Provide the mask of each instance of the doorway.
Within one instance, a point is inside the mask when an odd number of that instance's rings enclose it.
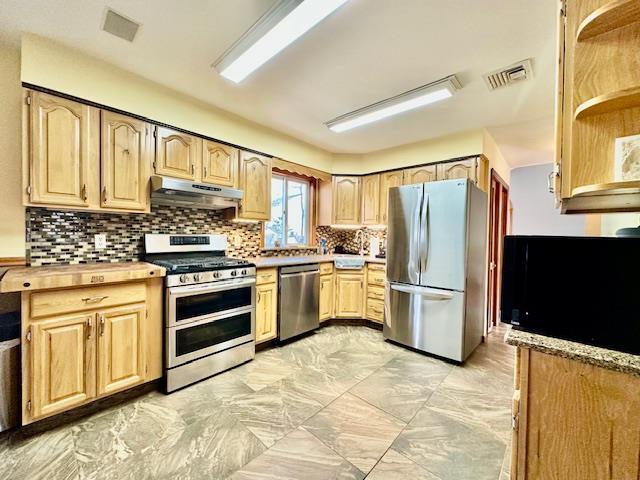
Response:
[[[487,320],[486,333],[490,332],[499,321],[502,261],[504,238],[508,231],[509,208],[509,188],[507,184],[498,174],[495,169],[491,169],[491,174],[489,200],[489,236],[488,285]]]

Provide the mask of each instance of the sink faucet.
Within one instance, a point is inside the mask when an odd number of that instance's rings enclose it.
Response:
[[[359,255],[364,255],[364,231],[362,230],[357,230],[355,236],[354,241],[359,243]]]

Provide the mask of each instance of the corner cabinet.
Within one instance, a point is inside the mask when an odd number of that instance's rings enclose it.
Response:
[[[364,270],[356,273],[344,271],[338,271],[335,276],[336,280],[335,285],[336,290],[335,295],[335,318],[359,318],[363,317],[364,283]]]
[[[556,167],[549,180],[550,189],[554,191],[563,213],[583,213],[640,211],[640,171],[637,158],[640,141],[640,57],[637,53],[640,36],[640,8],[635,0],[564,0],[559,11],[558,28],[559,32],[556,125]]]
[[[202,182],[231,187],[235,187],[237,183],[237,177],[239,149],[208,140],[203,140],[202,157]]]
[[[101,198],[100,207],[107,209],[119,209],[149,211],[149,180],[153,149],[152,140],[152,127],[145,122],[112,112],[101,111],[101,128],[102,132],[101,149]]]
[[[25,204],[81,207],[88,207],[97,201],[98,192],[95,180],[99,161],[99,148],[100,140],[99,121],[100,111],[95,108],[72,101],[37,92],[27,92],[25,117],[28,117],[28,132],[24,152],[26,161],[23,167],[27,173],[25,189]]]
[[[272,169],[271,158],[263,156],[246,151],[241,151],[239,165],[239,180],[238,184],[244,195],[238,211],[238,218],[250,220],[270,220],[271,214],[271,175]]]
[[[154,165],[156,174],[161,175],[190,180],[196,180],[196,171],[198,164],[199,155],[202,144],[202,139],[194,136],[163,127],[156,127],[156,159]]]
[[[360,224],[360,216],[361,196],[360,192],[361,182],[361,178],[356,176],[334,176],[332,180],[332,201],[333,209],[332,220],[334,224],[343,225],[355,225]]]
[[[362,178],[362,201],[361,210],[362,224],[367,225],[375,225],[380,224],[380,174],[375,174],[373,175],[368,175]]]

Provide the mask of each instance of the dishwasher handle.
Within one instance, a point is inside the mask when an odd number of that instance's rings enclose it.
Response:
[[[300,276],[300,277],[304,276],[313,275],[319,274],[319,269],[315,270],[310,270],[292,273],[281,273],[281,278],[289,278],[296,277]]]
[[[304,274],[319,274],[319,264],[315,263],[316,264],[312,264],[296,265],[292,266],[284,267],[280,269],[280,276],[284,278],[299,275],[297,276],[301,276]]]

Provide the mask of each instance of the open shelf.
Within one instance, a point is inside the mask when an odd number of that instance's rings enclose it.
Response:
[[[598,96],[587,101],[578,106],[573,117],[577,120],[600,114],[631,108],[640,107],[640,87],[634,87],[613,93]]]
[[[577,41],[580,42],[625,26],[635,22],[640,21],[640,3],[636,0],[614,0],[601,7],[596,10],[584,19],[580,25],[577,32]]]

